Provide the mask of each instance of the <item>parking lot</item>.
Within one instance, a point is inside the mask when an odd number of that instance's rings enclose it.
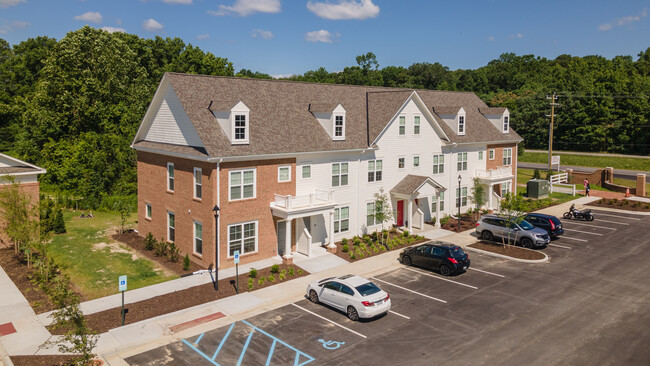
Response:
[[[650,216],[593,210],[596,220],[589,222],[562,219],[566,234],[542,250],[551,257],[550,263],[536,264],[520,263],[469,252],[473,264],[467,272],[457,276],[445,277],[425,269],[404,266],[371,279],[391,295],[393,309],[387,315],[376,319],[352,322],[342,313],[304,299],[265,313],[127,358],[130,365],[355,365],[366,363],[381,365],[390,364],[426,365],[437,364],[535,364],[539,365],[558,364],[585,365],[600,364],[648,364],[650,360],[650,333],[646,330],[650,320],[650,256],[649,252]]]

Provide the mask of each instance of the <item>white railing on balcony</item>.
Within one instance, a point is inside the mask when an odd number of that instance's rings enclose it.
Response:
[[[513,176],[512,167],[499,167],[495,169],[486,170],[476,169],[476,177],[486,179],[497,179],[511,177]]]
[[[283,208],[287,210],[310,207],[315,206],[332,203],[332,192],[318,189],[317,188],[316,192],[308,195],[295,196],[287,195],[281,195],[275,194],[275,198],[274,202],[275,206]]]

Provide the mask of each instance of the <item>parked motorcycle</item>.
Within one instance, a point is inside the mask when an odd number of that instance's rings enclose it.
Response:
[[[590,209],[583,210],[579,210],[575,208],[575,204],[572,204],[569,210],[569,212],[565,212],[562,216],[566,219],[573,219],[571,218],[580,219],[584,219],[587,221],[593,221],[594,217]]]

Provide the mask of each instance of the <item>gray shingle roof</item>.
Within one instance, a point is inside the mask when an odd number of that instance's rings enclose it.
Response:
[[[165,74],[201,139],[209,156],[218,157],[343,150],[367,148],[404,103],[414,90],[407,89],[312,83],[301,82],[166,73]],[[470,142],[521,141],[520,137],[512,130],[507,134],[501,134],[478,110],[487,107],[474,93],[425,90],[416,90],[430,112],[454,106],[463,106],[467,112],[466,121],[466,136],[458,136],[440,119],[440,125],[452,142]],[[232,145],[210,110],[221,109],[239,101],[245,103],[250,110],[249,118],[250,122],[249,145]],[[331,112],[339,103],[346,109],[345,141],[333,141],[311,112]],[[158,143],[155,148],[179,152],[181,147]],[[142,141],[135,141],[134,146],[144,146]]]
[[[395,194],[412,195],[418,192],[417,191],[425,182],[430,181],[432,185],[442,187],[430,178],[426,176],[411,175],[407,175],[397,184],[390,190],[390,194]]]
[[[480,113],[484,115],[501,115],[505,112],[506,108],[498,107],[482,107],[484,108],[479,108]]]

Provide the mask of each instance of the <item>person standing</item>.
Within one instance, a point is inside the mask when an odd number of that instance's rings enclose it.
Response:
[[[586,184],[585,190],[586,194],[586,196],[588,196],[589,198],[590,194],[590,185],[588,181]]]

